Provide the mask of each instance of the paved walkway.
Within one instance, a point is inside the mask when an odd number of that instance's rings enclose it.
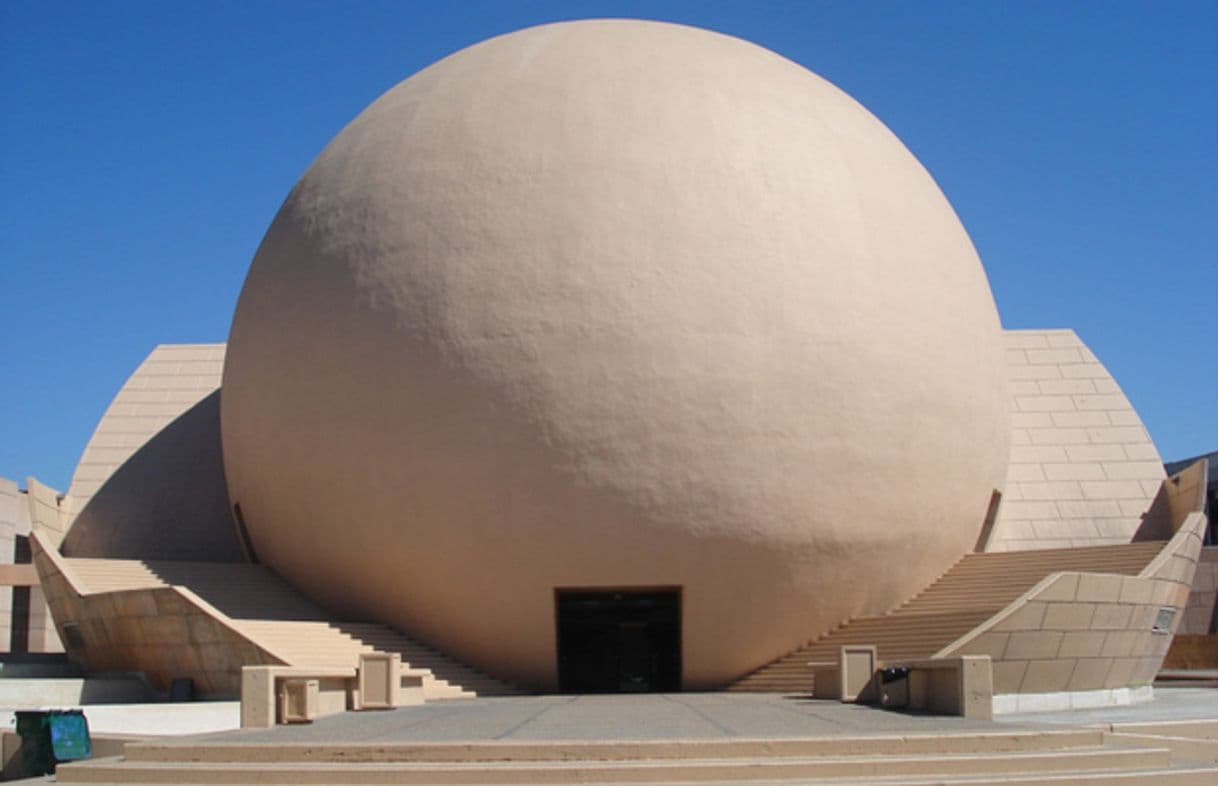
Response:
[[[490,740],[519,741],[713,739],[936,734],[956,732],[1002,731],[1064,725],[1218,718],[1218,691],[1201,688],[1158,688],[1155,701],[1139,705],[1092,710],[999,716],[994,722],[878,709],[866,706],[764,694],[700,693],[628,695],[506,697],[435,703],[383,712],[348,713],[321,718],[312,724],[209,734],[199,739],[234,742],[424,742]]]
[[[234,702],[203,702],[187,704],[89,705],[84,707],[93,734],[186,735],[178,739],[242,742],[387,742],[493,740],[539,741],[552,740],[624,740],[786,738],[967,732],[1120,723],[1147,723],[1176,720],[1218,719],[1218,689],[1158,686],[1153,702],[1125,707],[1000,716],[993,722],[883,710],[871,707],[767,694],[703,693],[590,696],[525,696],[441,702],[383,712],[348,713],[321,718],[313,724],[281,726],[268,730],[238,730],[239,706]]]
[[[311,724],[207,735],[209,741],[251,742],[425,742],[483,740],[530,741],[575,740],[579,741],[692,739],[785,738],[909,734],[996,730],[992,723],[959,718],[886,711],[865,706],[761,694],[683,693],[632,695],[506,697],[435,703],[383,712],[348,713],[324,717]]]

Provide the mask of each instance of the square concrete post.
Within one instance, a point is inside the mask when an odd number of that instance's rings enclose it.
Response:
[[[359,657],[358,675],[359,709],[391,709],[400,705],[401,657],[398,653],[375,653],[362,653]]]
[[[967,718],[991,720],[993,712],[993,683],[991,658],[987,655],[960,655],[960,714]]]
[[[847,645],[841,647],[839,651],[838,689],[839,697],[842,702],[869,702],[874,700],[874,678],[879,666],[877,647],[870,645]]]
[[[240,703],[242,728],[265,728],[274,727],[276,720],[275,673],[276,666],[243,666],[241,676],[241,694]]]

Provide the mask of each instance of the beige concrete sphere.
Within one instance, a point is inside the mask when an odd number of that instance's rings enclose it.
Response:
[[[927,172],[884,125],[837,88],[791,61],[733,37],[670,24],[617,20],[552,24],[494,38],[452,55],[399,84],[365,110],[329,144],[289,194],[252,262],[233,322],[222,389],[222,436],[230,499],[240,506],[258,557],[315,598],[350,617],[388,622],[494,675],[544,689],[556,685],[555,588],[680,587],[684,687],[721,686],[857,613],[883,611],[926,585],[973,545],[1006,465],[1007,429],[999,323],[983,269],[957,217]]]

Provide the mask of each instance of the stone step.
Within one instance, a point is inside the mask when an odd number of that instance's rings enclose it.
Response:
[[[1190,719],[1147,721],[1138,722],[1128,721],[1109,724],[1108,728],[1114,732],[1136,734],[1146,734],[1211,740],[1218,741],[1218,717],[1208,719]],[[1214,715],[1218,715],[1217,709]]]
[[[970,629],[979,621],[987,620],[994,612],[971,613],[961,620],[960,615],[934,614],[911,616],[895,616],[889,619],[866,618],[852,622],[847,627],[838,629],[838,632],[878,633],[895,637],[899,634],[916,636],[920,635],[934,636],[940,628],[948,625]]]
[[[695,782],[708,786],[734,784],[741,786],[774,786],[780,784],[799,784],[803,786],[1092,786],[1212,786],[1218,778],[1218,768],[1198,766],[1162,769],[1095,771],[1071,773],[1050,773],[1030,775],[1005,774],[962,776],[921,776],[879,777],[779,780],[704,780]],[[675,786],[674,782],[635,781],[630,786]],[[141,782],[143,786],[177,786],[179,781]],[[92,781],[97,786],[122,786],[130,781]],[[602,783],[598,786],[626,786],[621,781],[615,784]],[[679,783],[689,784],[694,782],[686,780]],[[254,781],[245,781],[252,786]]]
[[[335,784],[346,783],[457,784],[673,783],[694,781],[819,780],[854,780],[912,776],[933,778],[1036,774],[1062,775],[1104,772],[1164,771],[1171,768],[1169,751],[1159,748],[1094,748],[1045,751],[908,755],[788,756],[595,760],[469,761],[284,762],[249,761],[229,762],[164,762],[105,759],[61,766],[56,781],[62,783]]]
[[[1073,550],[1047,555],[1043,552],[1010,552],[1003,554],[968,555],[963,558],[956,573],[962,575],[971,572],[991,572],[1024,568],[1030,566],[1062,569],[1074,565],[1134,565],[1159,552],[1165,542],[1159,541],[1146,544],[1136,544],[1133,548],[1128,545],[1119,547],[1119,551],[1099,553],[1085,549]]]
[[[1082,556],[1076,559],[1062,560],[1029,560],[1025,562],[996,561],[985,564],[972,563],[967,559],[952,570],[951,580],[965,582],[984,577],[1002,580],[1009,576],[1022,575],[1029,575],[1042,570],[1051,572],[1066,571],[1079,568],[1095,571],[1106,568],[1116,570],[1140,570],[1147,563],[1154,552],[1146,550],[1119,559],[1103,558],[1093,559]]]
[[[785,738],[728,738],[641,740],[472,741],[450,742],[292,742],[274,745],[192,740],[147,740],[127,745],[126,754],[129,761],[162,761],[236,762],[245,760],[270,762],[477,761],[536,761],[716,758],[751,758],[773,756],[856,756],[873,754],[879,749],[890,755],[920,755],[1001,753],[1101,748],[1106,731],[1094,728],[984,731],[948,733],[920,733],[858,736],[838,735]]]

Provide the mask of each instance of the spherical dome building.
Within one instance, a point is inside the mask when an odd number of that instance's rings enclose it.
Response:
[[[288,196],[253,260],[232,325],[220,404],[225,471],[258,557],[317,600],[345,614],[395,625],[495,675],[540,689],[579,689],[570,669],[589,668],[589,648],[638,652],[632,637],[668,637],[680,687],[719,687],[853,615],[885,610],[924,586],[972,547],[1006,468],[1008,432],[999,322],[984,273],[964,229],[930,176],[893,134],[848,95],[793,62],[736,38],[671,24],[615,20],[552,24],[501,36],[456,53],[399,84],[366,109],[326,147]],[[579,625],[622,598],[639,600],[609,628],[590,634]]]

